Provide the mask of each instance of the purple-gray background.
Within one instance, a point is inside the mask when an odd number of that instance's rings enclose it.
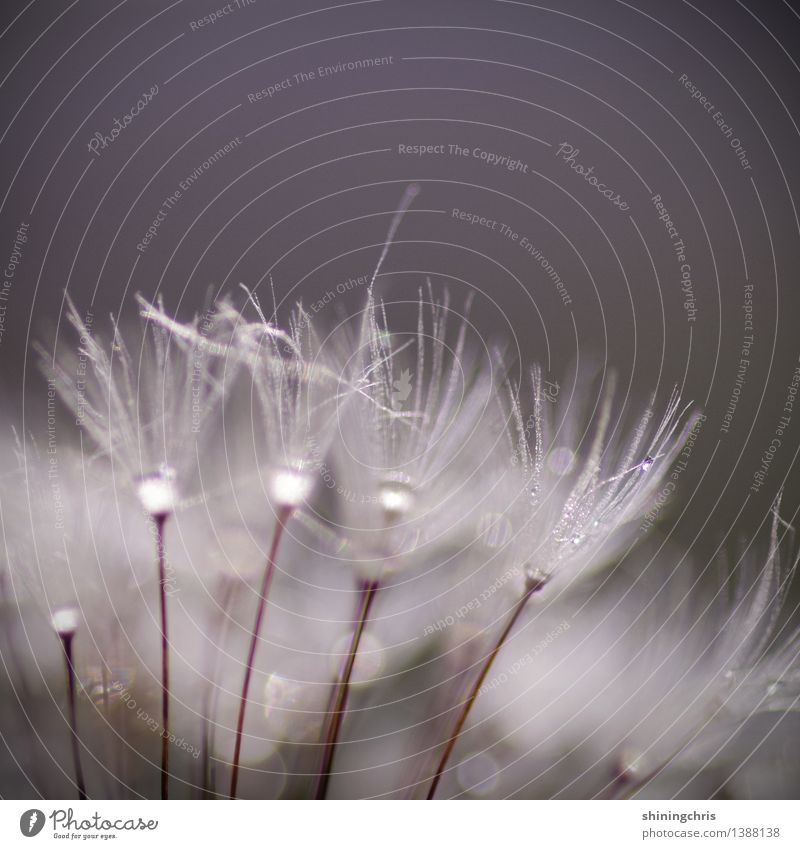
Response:
[[[800,438],[800,405],[795,409],[759,491],[749,489],[773,438],[800,352],[798,276],[798,102],[798,4],[783,2],[558,2],[546,4],[484,0],[380,0],[335,4],[312,0],[232,2],[220,19],[200,27],[196,22],[225,5],[204,0],[52,3],[9,0],[1,10],[0,255],[16,260],[2,291],[2,394],[5,418],[31,431],[40,428],[44,389],[29,347],[34,338],[52,339],[66,291],[102,327],[109,312],[133,317],[137,290],[186,316],[202,304],[207,290],[236,293],[241,282],[266,294],[271,274],[283,314],[298,296],[310,305],[344,281],[370,274],[404,186],[415,180],[422,188],[384,267],[381,290],[388,299],[412,299],[427,276],[459,305],[470,291],[477,293],[472,316],[484,336],[504,344],[523,363],[536,359],[555,377],[586,361],[618,372],[622,396],[639,405],[654,391],[664,400],[676,383],[708,416],[667,518],[678,538],[708,555],[729,531],[749,537],[762,526],[776,492],[785,484],[784,515],[791,521],[800,502],[795,460]],[[234,139],[240,140],[197,177],[168,210],[145,250],[137,248],[167,200],[210,156]],[[750,364],[739,382],[746,285],[752,284],[753,325]],[[672,239],[652,200],[659,195],[685,247],[688,279],[684,289]],[[629,207],[616,206],[570,166],[563,144]],[[88,145],[130,114],[145,91],[155,94],[114,139],[92,153]],[[337,295],[323,320],[361,307],[364,285]],[[479,151],[520,161],[515,171],[486,162]],[[498,222],[493,229],[457,219],[454,209]],[[400,153],[401,145],[443,145],[428,156]],[[738,400],[728,429],[722,419],[733,396]],[[374,67],[348,69],[347,63],[379,58]],[[569,303],[558,293],[552,273],[562,280]],[[339,72],[321,76],[316,69],[339,64]],[[270,97],[255,94],[282,83]],[[25,243],[14,235],[27,224]]]

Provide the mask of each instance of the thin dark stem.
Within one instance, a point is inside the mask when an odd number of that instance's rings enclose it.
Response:
[[[161,782],[161,799],[168,799],[169,789],[169,646],[167,624],[166,562],[165,553],[164,528],[166,520],[166,515],[160,515],[155,517],[157,551],[159,582],[160,619],[161,637],[162,699]]]
[[[436,791],[453,750],[462,732],[468,716],[476,700],[484,681],[500,650],[506,641],[531,595],[542,587],[535,583],[529,586],[514,608],[507,623],[492,650],[487,657],[478,677],[460,711],[456,725],[440,760],[432,781],[427,798],[431,800],[435,797]]]
[[[696,739],[697,731],[691,731],[686,739],[675,748],[669,756],[653,769],[641,777],[635,778],[631,777],[623,787],[617,788],[617,794],[612,798],[619,799],[630,800],[639,792],[651,781],[659,776],[671,763],[675,759]]]
[[[109,682],[108,669],[105,658],[101,656],[101,676],[102,696],[104,712],[107,718],[109,712],[110,703],[109,692]]]
[[[241,694],[232,766],[230,793],[230,798],[236,798],[239,774],[239,765],[241,750],[242,736],[249,691],[256,651],[258,646],[259,636],[268,595],[275,569],[275,562],[279,545],[285,525],[292,513],[291,508],[282,508],[277,517],[277,521],[262,581],[257,611],[252,631]]]
[[[209,663],[203,701],[203,711],[201,745],[201,772],[202,798],[207,799],[212,798],[212,789],[215,784],[214,767],[210,754],[214,739],[212,721],[215,716],[219,689],[216,683],[219,677],[220,667],[220,660],[227,637],[230,605],[234,592],[234,584],[229,580],[223,579],[220,583],[219,592],[222,596],[221,610],[215,629],[215,651],[209,653]]]
[[[357,655],[359,644],[369,617],[369,612],[379,586],[379,581],[363,580],[360,587],[359,610],[347,657],[326,717],[327,732],[321,769],[317,778],[316,799],[326,799],[338,737],[346,710],[352,673]]]
[[[72,749],[75,774],[79,800],[85,800],[87,796],[80,754],[80,742],[77,727],[76,694],[76,689],[72,647],[73,633],[61,636],[68,682],[68,699]]]

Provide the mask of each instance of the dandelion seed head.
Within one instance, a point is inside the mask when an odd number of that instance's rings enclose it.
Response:
[[[529,564],[525,569],[525,575],[526,587],[528,591],[535,593],[544,588],[549,578],[547,574],[538,567]]]
[[[293,509],[298,507],[307,499],[311,492],[313,482],[311,476],[298,468],[286,467],[274,471],[269,482],[270,495],[275,504],[280,507]]]
[[[401,473],[395,473],[390,475],[379,484],[378,491],[378,499],[387,521],[392,522],[400,520],[408,514],[412,508],[414,499],[409,477]]]
[[[139,480],[136,491],[143,508],[152,518],[163,518],[173,513],[177,502],[177,495],[175,483],[175,471],[169,467],[163,466],[158,472],[144,476]]]
[[[52,615],[51,620],[52,627],[61,638],[71,637],[75,634],[79,626],[80,620],[79,610],[73,606],[64,606],[55,610]]]
[[[532,410],[529,415],[514,389],[511,393],[510,436],[517,467],[526,475],[526,485],[514,508],[515,544],[520,546],[520,560],[535,550],[537,561],[547,564],[548,574],[571,581],[579,574],[587,575],[611,563],[634,539],[640,519],[648,511],[669,466],[696,420],[691,418],[680,427],[686,411],[674,391],[659,422],[651,406],[640,415],[632,434],[619,424],[622,412],[614,410],[614,379],[608,379],[592,408],[583,413],[562,403],[548,398],[542,370],[535,367],[532,373]],[[578,375],[570,397],[582,398],[588,394],[586,377]],[[664,458],[658,469],[654,469],[655,458]]]

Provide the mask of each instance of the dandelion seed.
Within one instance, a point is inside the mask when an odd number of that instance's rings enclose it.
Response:
[[[170,515],[174,510],[178,499],[175,489],[175,471],[167,466],[157,472],[146,476],[141,479],[137,487],[137,494],[143,508],[147,514],[154,518],[164,518]]]
[[[400,519],[407,515],[411,509],[413,502],[413,494],[408,476],[397,473],[379,484],[379,502],[385,514],[387,522],[391,523]]]
[[[529,565],[525,570],[526,589],[531,593],[535,593],[544,588],[548,580],[547,574],[537,567],[533,567]]]
[[[53,628],[60,638],[64,639],[74,636],[79,626],[80,619],[79,612],[76,607],[71,606],[58,608],[53,614],[51,620]]]
[[[313,482],[310,476],[299,469],[286,469],[279,469],[272,473],[270,484],[270,490],[274,503],[281,508],[296,509],[309,497]]]
[[[87,798],[86,787],[80,753],[81,744],[78,732],[76,698],[76,679],[74,666],[73,641],[79,625],[79,612],[74,606],[58,608],[53,614],[51,619],[53,628],[61,640],[68,685],[68,708],[74,769],[79,801]]]

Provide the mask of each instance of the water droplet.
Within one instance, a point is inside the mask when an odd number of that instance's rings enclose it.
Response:
[[[561,475],[566,475],[572,470],[575,460],[575,456],[573,451],[567,447],[563,446],[554,449],[550,452],[547,458],[547,464],[549,469],[556,474]]]
[[[63,606],[55,610],[52,615],[51,620],[52,626],[58,635],[63,638],[74,635],[78,628],[80,620],[79,611],[75,606]]]
[[[646,472],[650,470],[654,463],[654,459],[648,455],[644,459],[640,464],[640,468],[642,472]]]
[[[581,544],[583,540],[583,536],[581,535],[575,535],[571,540],[572,544],[576,546],[580,545]]]
[[[413,504],[413,493],[408,476],[401,473],[393,473],[379,485],[379,503],[388,521],[396,521],[406,515],[410,510]]]
[[[642,757],[639,751],[629,746],[625,746],[619,753],[616,759],[614,769],[615,778],[618,783],[626,784],[635,779],[641,770],[641,761]]]
[[[163,465],[158,471],[144,476],[139,479],[137,490],[137,494],[144,510],[153,518],[163,518],[171,514],[174,510],[177,497],[175,486],[175,473],[173,469]]]
[[[287,467],[274,471],[269,483],[270,495],[275,504],[281,507],[296,508],[307,498],[310,493],[312,485],[311,477],[299,468],[295,467]]]

